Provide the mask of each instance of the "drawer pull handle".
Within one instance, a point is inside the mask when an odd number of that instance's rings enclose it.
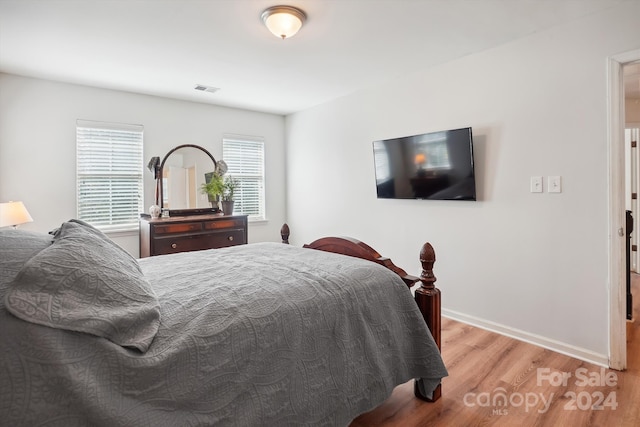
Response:
[[[174,249],[178,248],[177,247],[177,245],[178,244],[175,243],[171,244],[171,247]]]
[[[229,236],[228,239],[229,241],[233,241],[234,240],[233,236]]]

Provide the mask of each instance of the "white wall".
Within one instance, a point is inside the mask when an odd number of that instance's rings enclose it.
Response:
[[[399,79],[287,117],[287,216],[295,245],[328,235],[348,235],[365,241],[414,275],[419,273],[418,252],[424,241],[430,241],[436,249],[435,273],[443,293],[443,307],[448,315],[518,336],[595,362],[606,363],[608,351],[608,210],[606,57],[640,48],[640,3],[635,2],[428,70],[418,70]],[[474,127],[479,202],[376,200],[372,147],[373,140],[462,127]],[[562,194],[546,193],[547,175],[562,175]],[[532,175],[545,176],[545,193],[529,193],[529,182]]]
[[[77,119],[139,124],[144,125],[145,190],[144,205],[146,209],[153,203],[154,191],[153,175],[146,169],[146,161],[153,156],[163,157],[173,146],[187,143],[201,145],[219,159],[222,153],[221,142],[223,133],[261,136],[265,138],[267,222],[249,223],[249,242],[264,241],[280,241],[279,230],[285,219],[284,173],[284,120],[282,116],[155,97],[28,78],[0,73],[0,201],[22,200],[34,219],[33,223],[22,225],[26,229],[49,231],[64,221],[76,216],[76,189],[75,136]],[[138,234],[114,236],[116,241],[134,255],[138,254]]]

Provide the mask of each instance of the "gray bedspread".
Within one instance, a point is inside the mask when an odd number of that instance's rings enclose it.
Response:
[[[12,316],[0,302],[0,426],[296,426],[311,425],[346,426],[356,416],[380,404],[397,385],[418,377],[427,379],[427,387],[437,384],[447,373],[435,345],[406,286],[395,274],[380,266],[363,260],[275,243],[263,243],[140,259],[140,268],[157,296],[160,310],[160,326],[147,352],[119,345],[102,337],[34,324]],[[0,287],[2,302],[7,288]],[[5,270],[2,275],[16,274]]]

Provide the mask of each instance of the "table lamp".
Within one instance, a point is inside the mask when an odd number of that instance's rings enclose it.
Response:
[[[21,224],[34,221],[21,201],[14,202],[10,201],[11,202],[0,203],[0,228],[3,227],[13,226],[14,229]]]

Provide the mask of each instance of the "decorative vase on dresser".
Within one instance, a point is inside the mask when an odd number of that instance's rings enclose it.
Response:
[[[224,200],[221,202],[222,208],[222,212],[223,210],[224,215],[232,215],[233,213],[234,205],[235,201],[233,200]]]

